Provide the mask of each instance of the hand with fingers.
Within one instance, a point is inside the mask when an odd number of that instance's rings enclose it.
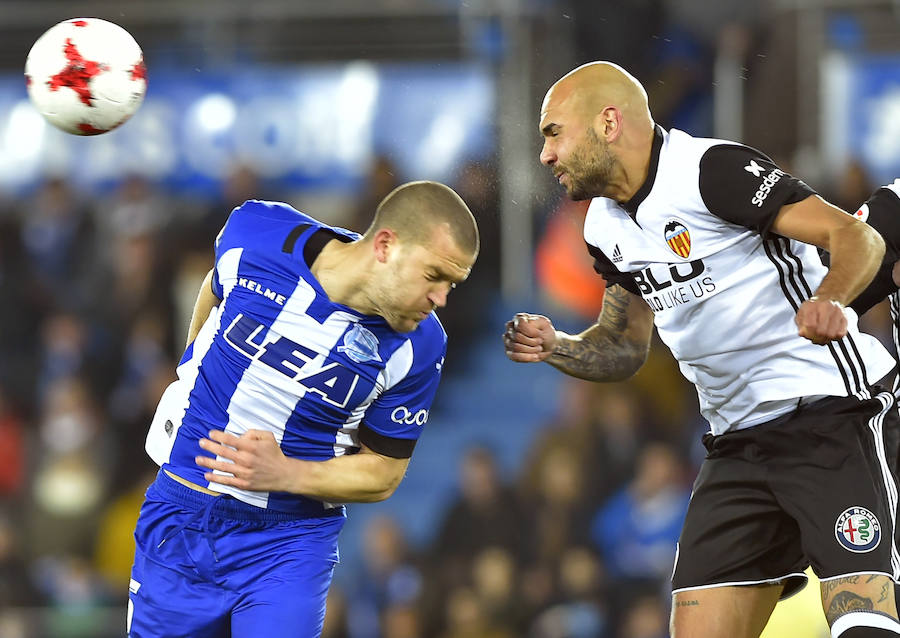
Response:
[[[503,339],[506,355],[509,359],[515,362],[538,362],[543,361],[553,354],[557,339],[556,332],[549,318],[542,315],[523,313],[517,313],[514,318],[506,323]]]
[[[208,438],[200,439],[199,443],[200,447],[215,456],[198,455],[195,459],[196,464],[213,471],[206,472],[204,476],[208,481],[251,491],[289,491],[289,465],[292,460],[284,455],[272,432],[255,430],[250,430],[239,436],[220,430],[211,430]]]
[[[802,303],[795,317],[799,335],[819,345],[824,345],[832,341],[843,338],[847,334],[848,324],[844,306],[835,300],[821,299],[814,296]]]

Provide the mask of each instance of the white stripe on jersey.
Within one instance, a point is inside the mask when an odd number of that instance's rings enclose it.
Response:
[[[895,348],[895,353],[900,359],[900,292],[893,292],[889,297],[889,307],[892,320],[892,331]],[[900,370],[894,375],[893,390],[896,397],[900,392]]]
[[[231,397],[227,412],[229,420],[224,430],[239,437],[250,429],[271,431],[280,446],[286,426],[298,402],[308,390],[285,375],[255,359],[247,368]],[[283,335],[301,333],[305,335],[304,345],[316,351],[318,356],[303,369],[312,375],[321,367],[329,351],[333,349],[355,316],[344,312],[334,312],[322,324],[305,314],[317,294],[310,284],[301,278],[261,343],[260,348],[277,340]],[[251,492],[215,483],[208,483],[207,487],[212,490],[230,494],[243,501],[265,508],[268,503],[269,492]],[[354,412],[357,421],[346,424],[355,429],[369,403]],[[268,417],[266,422],[261,422],[255,415],[261,410],[265,410]],[[271,392],[272,387],[280,388],[284,392]]]
[[[177,367],[178,379],[167,387],[159,402],[149,429],[145,443],[145,449],[149,456],[160,466],[170,461],[170,455],[176,440],[177,433],[189,404],[189,396],[196,381],[203,356],[211,346],[213,339],[219,328],[219,307],[213,307],[193,343],[192,357]]]
[[[358,446],[357,429],[364,413],[376,397],[388,390],[405,378],[414,362],[412,343],[408,340],[397,349],[386,362],[384,369],[379,372],[377,379],[370,393],[353,412],[348,420],[339,431],[334,448],[335,457],[345,453],[346,445]]]
[[[225,252],[219,260],[216,267],[219,276],[219,280],[223,287],[223,299],[226,299],[237,282],[237,277],[238,269],[244,248],[234,248]]]

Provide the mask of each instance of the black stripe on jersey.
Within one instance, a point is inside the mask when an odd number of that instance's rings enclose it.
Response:
[[[367,447],[377,453],[393,458],[411,458],[417,440],[393,438],[386,436],[375,431],[361,423],[358,429],[358,433],[359,441]]]
[[[870,386],[866,371],[866,367],[852,336],[849,334],[840,340],[835,342],[843,354],[844,358],[852,373],[858,391]],[[783,248],[785,255],[797,265],[797,278],[805,292],[801,300],[807,299],[813,295],[813,291],[803,273],[802,263],[797,255],[790,250],[790,241],[784,237],[779,243]],[[848,347],[853,350],[853,355],[848,351]]]
[[[813,292],[803,273],[802,263],[797,255],[790,250],[790,242],[786,238],[780,237],[775,241],[776,251],[785,262],[794,264],[790,267],[791,279],[798,285],[800,302],[812,296]],[[852,339],[849,335],[834,343],[839,348],[848,367],[853,377],[854,384],[857,389],[868,387],[869,383],[866,377],[864,364]],[[848,343],[856,355],[852,356],[848,349]]]
[[[900,355],[900,292],[894,292],[889,297],[889,303],[890,313],[892,320],[892,331],[895,348],[895,354]],[[897,369],[892,386],[892,390],[896,396],[900,390],[900,370]]]
[[[282,252],[292,255],[296,242],[304,230],[308,229],[311,225],[307,223],[300,223],[291,230],[287,236],[282,248]]]
[[[791,259],[792,255],[789,250],[787,240],[780,236],[773,236],[771,242],[777,261],[785,266],[788,280],[796,296],[791,300],[796,313],[801,303],[812,295],[810,288],[801,286],[806,281],[801,277],[795,276],[795,270],[800,264],[799,260],[795,261]],[[794,299],[797,303],[793,303]]]
[[[866,367],[857,347],[854,338],[849,334],[841,340],[842,342],[846,340],[850,347],[853,351],[855,356],[854,361],[858,362],[863,382],[863,387],[868,388],[872,385],[871,384],[867,377],[867,372]]]
[[[870,384],[867,377],[865,364],[852,336],[848,335],[836,342],[840,348],[844,355],[845,359],[849,364],[858,388],[868,388]],[[788,240],[784,238],[784,246],[786,254],[797,264],[798,272],[798,277],[805,291],[804,299],[811,297],[814,292],[803,274],[802,267],[802,263],[797,255],[790,250],[790,244]],[[848,350],[848,345],[853,351],[853,357]]]
[[[770,239],[763,240],[764,251],[779,273],[779,282],[785,297],[796,314],[800,305],[807,297],[801,293],[798,282],[794,279],[791,262],[783,257],[783,252],[788,240],[782,237],[773,235]],[[834,359],[838,370],[842,377],[847,394],[853,394],[850,379],[833,342],[826,344]],[[791,288],[797,295],[791,295]]]

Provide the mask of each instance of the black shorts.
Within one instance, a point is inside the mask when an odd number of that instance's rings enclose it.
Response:
[[[900,420],[893,394],[878,387],[867,401],[851,397],[827,397],[767,423],[744,430],[703,438],[709,453],[697,477],[677,550],[672,592],[718,586],[784,582],[783,598],[792,595],[806,584],[804,569],[810,565],[821,580],[856,573],[880,573],[896,579],[900,574],[900,559],[894,537],[897,496],[895,471]]]

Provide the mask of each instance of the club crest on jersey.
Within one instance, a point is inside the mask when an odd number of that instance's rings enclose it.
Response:
[[[853,215],[862,222],[866,222],[869,216],[869,208],[867,204],[863,204]]]
[[[844,510],[837,519],[835,526],[835,534],[838,541],[845,549],[857,553],[864,553],[872,551],[878,546],[881,536],[880,524],[876,516],[866,508],[860,507],[851,507]]]
[[[691,248],[691,239],[689,230],[683,223],[676,219],[668,220],[664,229],[664,234],[667,245],[680,257],[685,258],[689,256]]]
[[[355,324],[344,336],[343,341],[343,345],[339,346],[337,350],[344,353],[352,360],[357,363],[361,363],[371,361],[382,361],[378,352],[378,347],[379,343],[377,337],[370,331],[359,324]]]

